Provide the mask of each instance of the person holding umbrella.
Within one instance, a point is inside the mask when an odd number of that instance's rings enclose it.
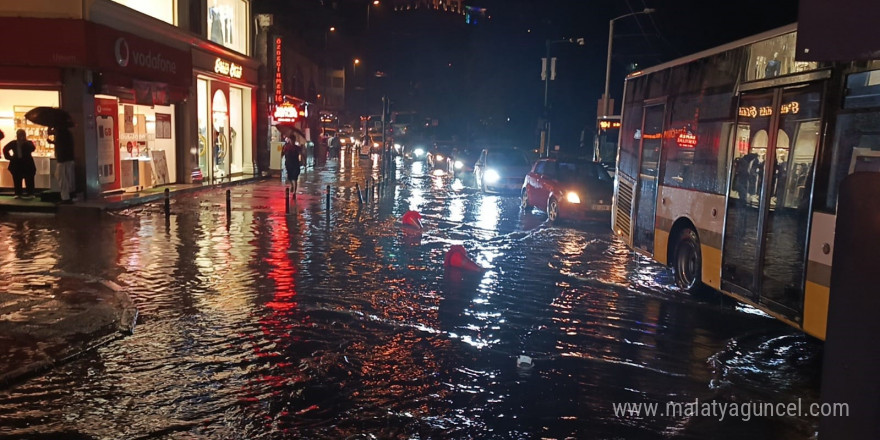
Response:
[[[74,124],[72,118],[68,112],[56,107],[39,106],[33,108],[24,114],[27,120],[37,124],[49,127],[48,133],[49,135],[48,142],[55,145],[55,156],[57,161],[56,170],[56,175],[60,188],[62,203],[72,203],[71,194],[75,189],[74,166],[74,142],[73,135],[70,129]]]
[[[55,145],[55,156],[57,161],[56,170],[56,177],[59,183],[60,193],[62,203],[72,203],[71,194],[75,190],[74,145],[74,140],[68,124],[61,124],[63,125],[49,127],[48,133],[50,136],[47,141]]]
[[[20,129],[16,131],[16,139],[7,143],[3,150],[3,155],[5,159],[9,160],[8,170],[12,174],[16,199],[22,198],[22,180],[24,180],[27,191],[27,198],[33,197],[34,191],[34,180],[36,172],[36,167],[32,154],[36,149],[35,145],[28,139],[25,130]]]

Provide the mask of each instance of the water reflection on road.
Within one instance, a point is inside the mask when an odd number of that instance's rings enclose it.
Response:
[[[806,438],[812,435],[818,420],[807,418],[765,419],[740,422],[694,417],[615,416],[612,402],[721,401],[818,399],[819,345],[783,325],[711,295],[695,297],[671,289],[667,270],[631,253],[603,224],[549,226],[540,212],[521,213],[515,195],[484,195],[459,181],[426,172],[422,163],[400,164],[396,183],[383,188],[384,195],[359,207],[355,187],[379,176],[369,162],[348,157],[304,174],[292,215],[284,215],[283,187],[275,181],[232,187],[232,217],[226,222],[223,189],[178,197],[167,221],[156,204],[81,222],[34,216],[0,216],[0,237],[9,251],[0,256],[0,276],[58,271],[88,274],[114,280],[128,287],[141,313],[135,334],[10,389],[0,390],[0,437],[60,433],[70,438],[622,438],[692,437]],[[447,248],[461,243],[487,272],[454,276],[444,273],[442,263]],[[420,211],[427,229],[419,235],[403,231],[396,219],[410,209]],[[331,185],[332,211],[324,210],[326,185]],[[517,366],[519,354],[533,358],[532,366]]]

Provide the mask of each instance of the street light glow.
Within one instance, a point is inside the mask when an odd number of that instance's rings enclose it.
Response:
[[[354,64],[359,64],[360,62],[360,60],[358,59],[354,59]]]
[[[335,32],[336,30],[336,28],[332,26],[329,29],[330,32]]]

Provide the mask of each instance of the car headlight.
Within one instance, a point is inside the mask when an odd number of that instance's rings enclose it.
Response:
[[[577,193],[573,192],[568,192],[566,196],[566,199],[569,203],[578,204],[581,202],[579,197]]]
[[[493,183],[497,182],[500,178],[500,176],[497,171],[490,169],[485,172],[483,177],[485,181],[489,183]]]
[[[425,153],[425,151],[421,148],[417,148],[414,150],[414,154],[419,157],[423,156]]]
[[[434,157],[435,160],[439,161],[443,161],[444,159],[444,157],[442,155],[438,154],[437,153]]]
[[[346,139],[344,138],[340,138],[340,144],[344,144],[346,143]]]
[[[373,147],[377,148],[381,145],[378,142],[374,142],[373,145]]]
[[[458,160],[454,162],[454,168],[457,169],[461,169],[463,166],[464,165],[462,161]]]

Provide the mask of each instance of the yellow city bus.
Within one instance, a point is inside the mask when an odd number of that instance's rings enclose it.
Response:
[[[690,292],[706,285],[755,307],[824,341],[829,300],[838,186],[844,177],[854,171],[880,171],[880,61],[806,62],[795,60],[796,24],[788,26],[630,74],[625,81],[612,222],[613,230],[633,249],[673,268],[676,285]]]

